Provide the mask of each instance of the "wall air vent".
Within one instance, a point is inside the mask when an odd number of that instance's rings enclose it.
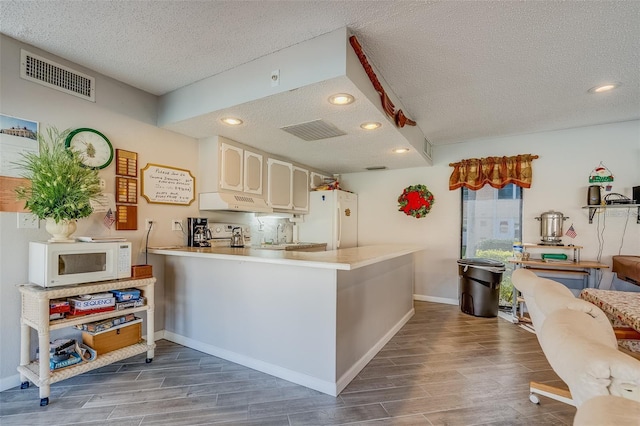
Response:
[[[313,141],[346,135],[346,133],[326,121],[320,120],[314,120],[314,121],[288,126],[282,127],[281,130],[282,130],[307,141]]]
[[[22,49],[21,52],[21,78],[76,96],[89,101],[95,102],[95,78],[79,72],[34,54]]]

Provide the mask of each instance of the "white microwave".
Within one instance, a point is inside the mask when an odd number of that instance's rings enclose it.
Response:
[[[63,243],[29,242],[29,282],[45,287],[51,287],[118,279],[131,278],[131,242],[101,242],[97,243],[89,242]]]

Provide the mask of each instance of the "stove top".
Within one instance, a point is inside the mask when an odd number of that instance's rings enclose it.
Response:
[[[240,227],[242,230],[245,243],[245,247],[250,245],[251,241],[251,235],[250,226],[245,224],[219,223],[210,223],[208,226],[211,232],[213,238],[210,242],[212,247],[229,247],[230,245],[233,228]]]

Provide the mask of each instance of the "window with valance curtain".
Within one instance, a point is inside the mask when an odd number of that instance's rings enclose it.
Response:
[[[466,159],[456,163],[448,164],[454,168],[450,178],[449,185],[450,190],[466,187],[473,191],[478,190],[487,184],[494,188],[500,189],[512,183],[523,188],[530,188],[532,179],[532,160],[539,158],[537,155],[527,154],[507,157],[493,157]]]

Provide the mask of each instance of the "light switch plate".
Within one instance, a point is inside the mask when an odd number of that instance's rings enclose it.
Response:
[[[33,213],[17,212],[17,229],[39,229],[39,219]]]

